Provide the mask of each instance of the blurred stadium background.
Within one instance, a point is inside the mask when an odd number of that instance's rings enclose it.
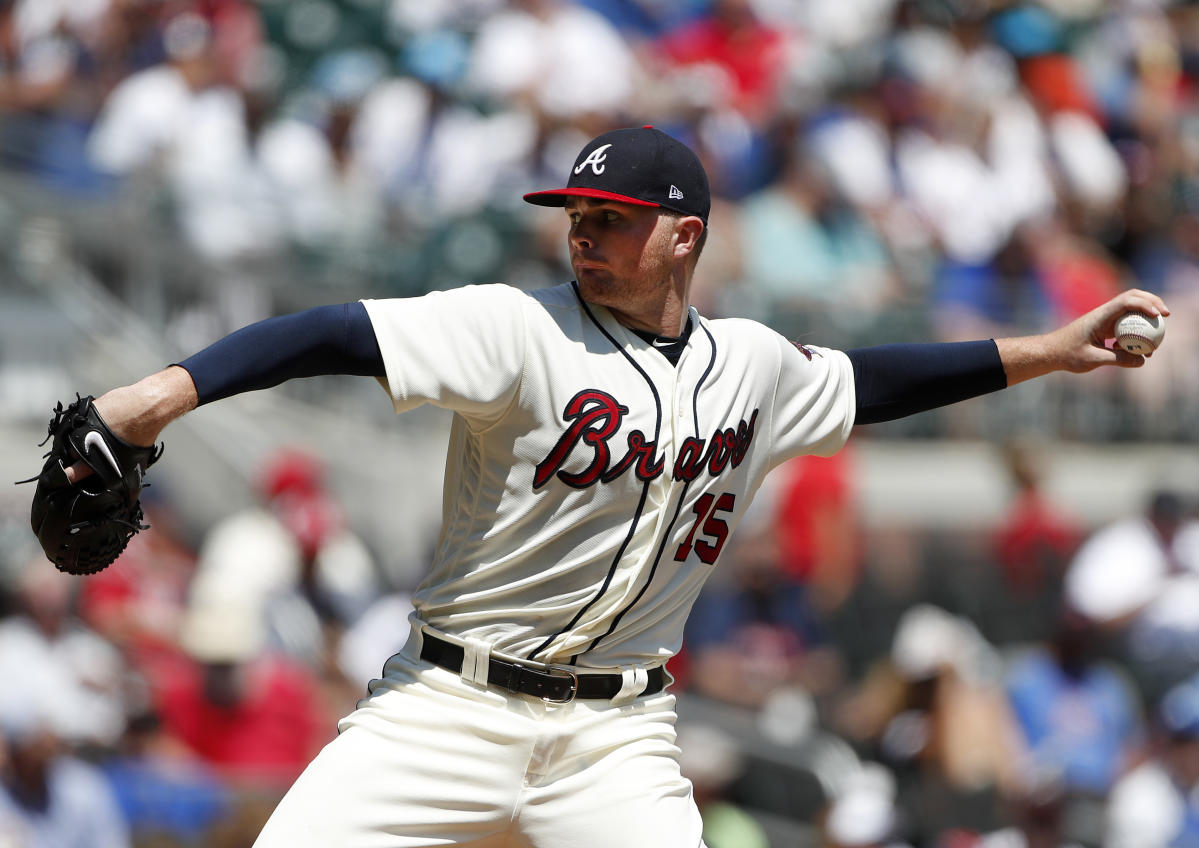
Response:
[[[1199,723],[1199,529],[1199,3],[1149,0],[0,0],[0,467],[15,481],[35,472],[46,419],[55,401],[134,380],[255,319],[320,304],[498,281],[532,289],[568,278],[560,216],[521,203],[521,192],[559,183],[582,141],[610,127],[654,123],[700,150],[714,182],[712,233],[697,279],[696,303],[705,314],[752,316],[805,343],[836,346],[1029,334],[1059,325],[1131,285],[1161,293],[1172,308],[1165,345],[1143,370],[1049,378],[949,409],[859,431],[837,460],[793,463],[776,472],[703,601],[676,670],[688,768],[703,799],[710,848],[827,844],[1168,846],[1199,844],[1199,808],[1191,798]],[[101,581],[51,584],[27,526],[27,489],[0,492],[0,752],[0,835],[21,846],[242,845],[309,751],[215,744],[221,714],[257,730],[313,721],[312,745],[327,737],[387,654],[437,531],[446,415],[425,409],[397,418],[372,380],[317,378],[205,407],[172,427],[151,491],[156,524]],[[310,717],[277,716],[264,696],[213,706],[212,666],[262,663],[269,654],[315,706]],[[35,815],[22,791],[54,780],[53,762],[93,769],[115,799],[106,817],[82,802]],[[205,617],[215,599],[254,597],[240,631],[230,616],[219,639]],[[295,526],[277,505],[299,487],[319,503]],[[354,538],[356,553],[317,555],[336,530]],[[108,822],[68,841],[74,820]],[[195,779],[167,780],[182,761]],[[267,559],[271,575],[247,577]]]

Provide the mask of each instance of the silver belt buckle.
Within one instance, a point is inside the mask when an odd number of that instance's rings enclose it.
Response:
[[[578,692],[579,686],[579,676],[576,672],[564,669],[560,669],[551,667],[546,667],[540,671],[553,677],[560,677],[569,679],[571,683],[570,688],[565,698],[555,698],[547,696],[542,696],[541,701],[548,703],[559,703],[563,704],[568,703],[574,700]]]

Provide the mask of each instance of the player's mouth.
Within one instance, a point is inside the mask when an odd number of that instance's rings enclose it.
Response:
[[[584,261],[575,259],[572,263],[572,267],[577,275],[591,274],[606,271],[607,269],[603,263],[592,261]]]

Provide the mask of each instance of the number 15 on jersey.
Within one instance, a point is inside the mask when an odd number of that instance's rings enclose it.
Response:
[[[728,522],[718,514],[732,512],[735,504],[735,497],[733,493],[725,492],[718,496],[712,493],[705,493],[697,501],[692,510],[695,519],[683,543],[679,545],[674,558],[676,562],[685,562],[693,550],[702,562],[708,565],[714,565],[729,535]]]

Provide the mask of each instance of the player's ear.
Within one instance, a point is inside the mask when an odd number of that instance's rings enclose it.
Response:
[[[675,227],[676,235],[674,253],[676,259],[680,259],[694,255],[698,255],[698,251],[702,244],[702,240],[706,227],[702,219],[696,216],[681,216],[676,220]]]

